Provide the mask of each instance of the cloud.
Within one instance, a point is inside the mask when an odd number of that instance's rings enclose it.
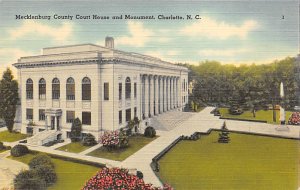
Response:
[[[169,50],[164,52],[162,51],[148,51],[143,54],[148,55],[158,58],[159,58],[164,61],[176,62],[174,61],[177,60],[173,57],[179,55],[179,51],[175,50]]]
[[[247,52],[249,52],[249,50],[243,49],[229,49],[225,50],[215,49],[206,49],[198,51],[198,54],[201,56],[216,56],[231,57],[236,55],[239,54]]]
[[[19,58],[25,56],[33,55],[33,52],[25,51],[22,50],[17,48],[1,48],[0,51],[0,73],[2,76],[3,71],[6,70],[7,67],[10,67],[12,70],[15,76],[16,76],[17,71],[16,68],[11,65],[11,64],[16,63]]]
[[[146,43],[150,41],[151,36],[153,35],[153,31],[149,29],[145,28],[142,22],[130,21],[128,23],[128,28],[130,35],[117,38],[116,39],[116,44],[133,46],[136,47],[143,47]]]
[[[211,39],[218,39],[223,40],[227,39],[231,37],[237,37],[243,39],[247,37],[248,33],[252,31],[258,27],[258,23],[257,22],[253,20],[249,20],[245,21],[241,25],[237,25],[229,24],[224,22],[220,22],[216,20],[207,17],[203,17],[201,20],[197,21],[190,25],[186,26],[181,30],[180,31],[181,33],[187,36],[198,37],[205,37]]]
[[[36,35],[45,37],[49,37],[57,41],[63,41],[67,39],[71,36],[73,30],[73,26],[72,24],[67,22],[63,23],[60,27],[54,26],[49,26],[49,25],[30,20],[25,20],[21,26],[11,29],[8,31],[11,39],[16,40],[21,38],[27,35]]]

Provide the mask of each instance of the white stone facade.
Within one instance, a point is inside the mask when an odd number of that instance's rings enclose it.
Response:
[[[151,117],[173,109],[182,109],[188,101],[188,69],[156,58],[135,53],[130,53],[96,45],[90,44],[76,45],[48,48],[44,48],[42,55],[37,56],[23,57],[18,60],[14,65],[18,70],[18,74],[21,103],[21,132],[26,133],[30,131],[34,134],[42,130],[53,129],[62,131],[62,137],[66,138],[71,126],[72,119],[77,117],[83,122],[82,133],[91,133],[98,139],[102,131],[109,130],[116,130],[126,126],[128,118],[133,119],[135,116],[144,121],[148,121]]]

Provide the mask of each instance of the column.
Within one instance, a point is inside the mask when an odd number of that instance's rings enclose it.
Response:
[[[158,115],[159,113],[159,89],[158,76],[156,76],[155,81],[155,115]]]
[[[150,112],[151,118],[154,114],[154,77],[152,76],[149,78],[150,82],[150,98],[149,96],[150,102]]]
[[[159,87],[159,97],[160,99],[159,104],[160,110],[159,108],[160,112],[159,111],[160,115],[163,111],[163,82],[162,77],[160,77],[159,84],[160,84]]]
[[[145,98],[144,98],[145,100],[144,105],[145,111],[144,109],[144,114],[145,118],[148,118],[149,116],[149,79],[148,81],[149,76],[147,75],[144,77],[145,81],[144,79],[145,87],[145,95],[144,93]]]
[[[54,130],[57,130],[57,116],[54,116]]]
[[[174,99],[173,98],[174,93],[173,90],[174,89],[173,86],[174,82],[173,84],[173,76],[170,80],[170,97],[171,95],[170,100],[171,100],[170,103],[170,109],[173,110]]]
[[[175,87],[176,83],[176,79],[174,76],[173,81],[173,104],[172,106],[173,110],[176,106],[175,107],[176,103],[176,88]]]
[[[176,85],[175,83],[176,87],[176,97],[175,95],[176,99],[176,108],[178,108],[178,93],[179,95],[178,90],[178,77],[176,77]]]
[[[168,98],[167,93],[168,95],[167,91],[168,92],[167,88],[168,90],[167,83],[167,77],[166,76],[164,82],[165,86],[164,94],[165,92],[164,97],[164,102],[165,100],[164,104],[165,108],[164,106],[164,111],[168,111],[167,107],[168,103],[168,101],[167,96]]]
[[[168,78],[168,110],[172,109],[171,108],[171,78]]]
[[[48,130],[48,118],[46,114],[45,117],[45,130]]]

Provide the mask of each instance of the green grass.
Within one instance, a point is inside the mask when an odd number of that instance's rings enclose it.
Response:
[[[281,190],[285,189],[292,190],[297,189],[298,179],[297,173],[299,165],[299,142],[296,140],[292,140],[268,137],[230,133],[231,140],[229,144],[223,144],[217,143],[218,136],[218,132],[212,132],[210,135],[201,137],[199,141],[181,141],[172,149],[159,161],[160,165],[160,176],[163,181],[172,185],[176,190],[195,189],[204,190],[211,189],[226,190],[230,189],[257,190]]]
[[[53,185],[48,188],[48,190],[68,190],[81,189],[84,185],[86,181],[96,174],[96,172],[100,169],[97,167],[84,164],[75,163],[70,161],[65,161],[60,159],[52,158],[53,163],[54,162],[55,166],[55,170],[57,174],[57,182]],[[30,160],[34,157],[34,154],[27,154],[27,155],[20,157],[9,157],[12,159],[28,164]]]
[[[0,132],[0,142],[13,142],[21,140],[26,138],[27,136],[28,135],[14,132],[10,133],[10,132],[6,130],[7,131],[4,131]]]
[[[124,160],[133,154],[152,141],[157,138],[148,138],[141,135],[136,135],[138,136],[133,136],[129,137],[129,146],[126,148],[118,149],[110,151],[103,147],[101,147],[90,153],[88,155],[96,157],[109,159],[113,160],[122,161]]]
[[[251,120],[260,120],[267,121],[267,123],[274,123],[273,120],[273,110],[260,110],[256,112],[256,117],[253,117],[253,115],[251,111],[244,111],[244,113],[240,115],[231,115],[228,110],[228,108],[219,108],[220,114],[221,112],[222,117],[231,118],[235,118]],[[292,113],[291,111],[286,111],[286,120],[287,122]],[[279,118],[279,114],[280,116],[279,110],[276,110],[276,114],[277,118],[276,117],[277,124],[280,123]]]
[[[57,148],[57,150],[59,150],[67,152],[78,153],[83,151],[89,148],[92,148],[89,146],[84,146],[79,142],[74,142],[70,143],[61,147]]]

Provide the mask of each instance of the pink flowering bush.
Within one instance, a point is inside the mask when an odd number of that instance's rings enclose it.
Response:
[[[100,140],[104,147],[105,147],[109,150],[117,148],[123,148],[127,146],[128,144],[128,138],[123,131],[106,131],[103,136],[102,136]]]
[[[293,112],[289,119],[288,124],[295,125],[300,125],[300,112]]]
[[[174,190],[171,186],[166,184],[162,188],[154,187],[150,184],[146,184],[143,179],[140,178],[135,175],[129,174],[128,170],[127,169],[119,168],[112,168],[110,169],[105,167],[101,170],[94,176],[86,182],[85,186],[81,189],[84,190],[104,190],[108,189],[115,190],[165,190]]]

